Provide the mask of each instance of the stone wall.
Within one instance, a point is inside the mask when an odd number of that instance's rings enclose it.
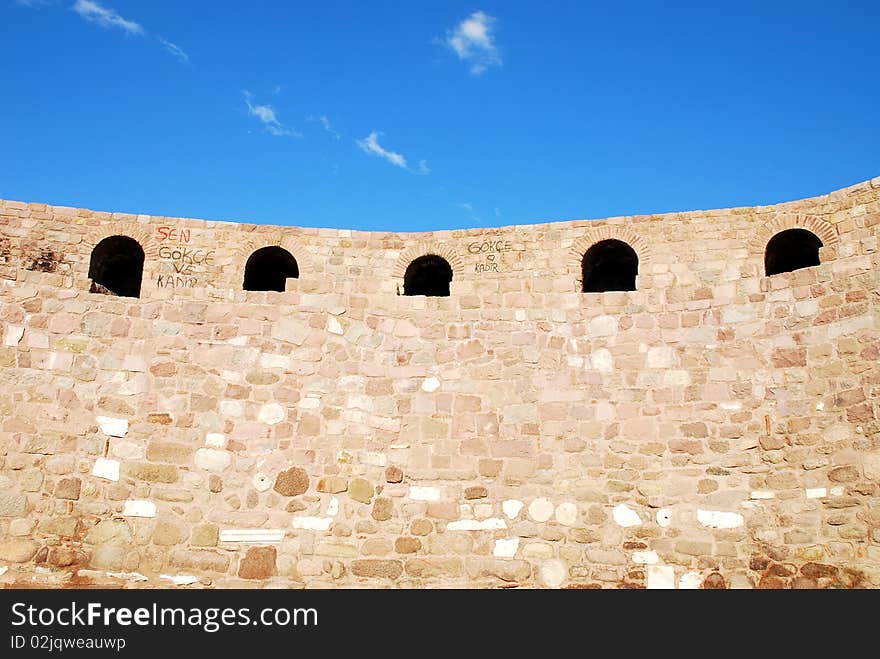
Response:
[[[0,582],[9,585],[380,587],[880,587],[880,251],[880,178],[826,196],[775,206],[417,234],[298,229],[105,213],[8,201],[0,204]],[[147,254],[140,299],[89,293],[89,255],[102,238],[119,234],[136,238]],[[638,291],[580,293],[580,258],[592,244],[607,237],[627,241],[639,255]],[[805,227],[822,239],[821,265],[764,278],[763,247],[776,232],[789,227]],[[300,273],[282,294],[240,291],[247,256],[264,245],[282,245],[296,257]],[[444,256],[455,270],[450,298],[398,296],[407,263],[428,251]]]

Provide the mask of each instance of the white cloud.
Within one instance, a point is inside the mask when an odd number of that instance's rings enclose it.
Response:
[[[355,140],[358,146],[366,153],[378,156],[397,166],[415,174],[428,175],[431,171],[426,160],[420,160],[417,169],[410,168],[404,156],[399,153],[387,150],[378,143],[378,139],[383,133],[376,131],[372,131],[367,137],[361,140]]]
[[[333,128],[329,120],[324,114],[320,116],[310,116],[305,119],[308,121],[321,123],[325,131],[329,133],[337,140],[341,139],[342,135],[337,131]]]
[[[472,204],[467,202],[460,202],[462,203],[458,203],[455,205],[470,212],[474,209],[473,208]]]
[[[470,63],[470,70],[473,75],[482,75],[491,65],[500,66],[502,61],[494,41],[493,28],[496,19],[478,10],[462,21],[452,30],[447,31],[445,44],[456,53],[460,60]]]
[[[122,17],[113,9],[107,8],[92,0],[77,0],[73,6],[73,10],[86,20],[93,22],[103,27],[108,29],[116,27],[121,29],[130,34],[143,34],[144,30],[142,26],[136,22],[128,20]]]
[[[51,0],[16,0],[17,4],[28,7],[38,7],[45,6],[51,4]]]
[[[254,104],[251,102],[252,94],[246,90],[244,92],[245,101],[250,115],[258,118],[269,133],[275,136],[284,136],[301,137],[301,134],[284,126],[278,119],[274,109],[271,105],[264,105]]]
[[[178,59],[181,63],[189,63],[189,57],[185,51],[175,44],[159,36],[158,41],[163,45],[164,49]]]
[[[362,140],[356,140],[357,145],[365,152],[376,155],[383,158],[395,165],[405,169],[409,169],[405,158],[402,154],[386,150],[378,142],[378,138],[382,134],[376,131],[372,131],[368,136]]]

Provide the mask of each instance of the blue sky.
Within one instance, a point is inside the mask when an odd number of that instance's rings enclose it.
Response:
[[[880,175],[880,4],[875,0],[772,2],[500,2],[272,1],[0,0],[0,197],[105,210],[291,225],[403,231],[491,226],[772,203],[820,194]]]

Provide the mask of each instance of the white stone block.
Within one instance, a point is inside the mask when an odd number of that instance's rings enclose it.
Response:
[[[148,577],[140,573],[136,572],[106,572],[107,576],[114,578],[137,582],[148,581]]]
[[[252,484],[257,492],[264,492],[271,488],[273,484],[273,480],[266,474],[262,472],[257,472],[251,479]]]
[[[669,527],[671,523],[672,519],[672,514],[670,509],[666,508],[662,508],[657,511],[655,517],[658,525],[664,528]]]
[[[101,457],[97,458],[92,471],[92,475],[112,481],[118,481],[120,473],[120,463],[115,460],[114,460]]]
[[[385,453],[366,451],[361,454],[361,462],[369,465],[383,467],[387,466],[387,457]]]
[[[613,510],[613,518],[616,524],[622,527],[630,527],[642,525],[642,520],[636,512],[624,504],[618,504]]]
[[[426,501],[439,501],[441,497],[441,492],[439,488],[435,487],[411,486],[409,492],[409,498],[413,500]]]
[[[590,358],[590,364],[592,369],[602,373],[610,373],[614,371],[613,357],[608,349],[604,348],[599,348],[591,353]]]
[[[751,492],[750,497],[752,499],[772,499],[776,497],[775,492],[768,490],[756,490]]]
[[[284,537],[285,533],[284,529],[225,529],[220,531],[220,542],[241,543],[271,543],[280,542]]]
[[[534,500],[529,506],[528,512],[530,517],[537,522],[547,522],[553,514],[554,510],[554,506],[550,500],[542,497]]]
[[[517,517],[524,506],[523,502],[518,500],[514,500],[505,500],[502,504],[502,509],[504,513],[509,519],[513,519]]]
[[[671,566],[655,565],[649,565],[647,568],[647,589],[675,589],[675,581],[674,568]]]
[[[320,531],[324,531],[328,530],[333,521],[332,517],[298,516],[295,516],[292,521],[293,528]]]
[[[224,416],[233,417],[242,417],[244,413],[243,405],[238,400],[222,400],[219,405],[220,411]]]
[[[339,511],[339,501],[337,497],[333,496],[328,504],[326,512],[327,515],[333,517],[337,515]]]
[[[286,413],[284,409],[280,404],[274,403],[269,403],[262,406],[258,414],[258,421],[259,421],[268,425],[274,425],[284,420]]]
[[[440,382],[437,378],[433,377],[429,377],[424,380],[421,386],[422,390],[428,393],[432,393],[436,391],[440,388]]]
[[[328,317],[327,331],[335,335],[344,335],[344,330],[340,322],[336,317],[332,315]]]
[[[124,504],[122,515],[132,517],[155,517],[156,513],[156,506],[153,502],[142,500],[127,500]]]
[[[556,559],[552,559],[544,562],[540,569],[540,577],[542,582],[549,588],[557,588],[564,583],[568,575],[568,570],[566,564],[560,560]]]
[[[633,551],[632,558],[633,562],[637,564],[652,565],[659,563],[659,558],[656,552],[652,550],[648,550],[646,551]]]
[[[691,571],[683,574],[679,580],[679,589],[700,589],[702,584],[702,577],[699,572]]]
[[[617,332],[618,322],[614,316],[604,315],[600,315],[589,321],[588,326],[589,335],[593,337],[606,336],[612,335]]]
[[[179,586],[184,585],[189,585],[198,582],[198,577],[191,575],[171,575],[161,574],[159,578],[164,579],[171,581],[175,585]]]
[[[24,332],[24,326],[9,325],[7,328],[4,339],[4,344],[7,346],[17,346],[21,340]]]
[[[96,419],[103,433],[109,436],[124,438],[128,431],[129,424],[127,419],[122,419],[103,416],[97,416]]]
[[[203,448],[196,451],[194,459],[195,466],[199,468],[218,473],[223,471],[230,466],[232,460],[231,455],[228,451],[207,448]]]
[[[578,514],[577,506],[571,502],[565,502],[556,507],[555,514],[556,520],[561,524],[565,526],[572,526],[577,522]]]
[[[843,496],[844,494],[844,487],[842,486],[834,486],[836,487],[832,487],[830,491],[831,495],[836,497],[839,496]]]
[[[507,529],[507,524],[502,518],[488,518],[490,519],[480,520],[469,519],[453,521],[448,523],[446,529],[452,531],[467,531],[494,530]]]
[[[227,449],[228,441],[225,435],[221,433],[207,433],[205,439],[205,445],[210,448],[221,449]]]
[[[827,490],[824,486],[819,488],[807,488],[805,492],[807,498],[812,499],[823,498],[827,496]]]
[[[716,511],[697,509],[697,520],[703,525],[711,528],[722,529],[730,529],[739,527],[743,525],[744,519],[742,515],[732,512]]]
[[[669,368],[673,366],[674,362],[674,350],[668,346],[656,346],[648,349],[646,356],[646,364],[648,368]]]
[[[511,539],[499,539],[495,540],[493,555],[498,558],[512,558],[515,556],[519,543],[519,538],[513,538]]]

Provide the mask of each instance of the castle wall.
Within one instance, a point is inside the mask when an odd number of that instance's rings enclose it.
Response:
[[[0,584],[169,586],[190,582],[223,586],[500,587],[880,586],[880,252],[880,178],[826,196],[775,206],[423,234],[401,234],[274,227],[105,213],[8,201],[0,203],[0,564],[10,567]],[[140,299],[88,293],[90,252],[103,238],[120,234],[136,238],[147,253]],[[580,259],[591,244],[610,236],[628,242],[639,255],[638,291],[593,294],[580,293]],[[823,239],[822,265],[764,278],[764,245],[778,230],[805,227]],[[281,244],[297,258],[300,273],[283,294],[241,291],[244,263],[255,248]],[[455,269],[450,298],[398,296],[407,263],[426,252],[442,254]]]

